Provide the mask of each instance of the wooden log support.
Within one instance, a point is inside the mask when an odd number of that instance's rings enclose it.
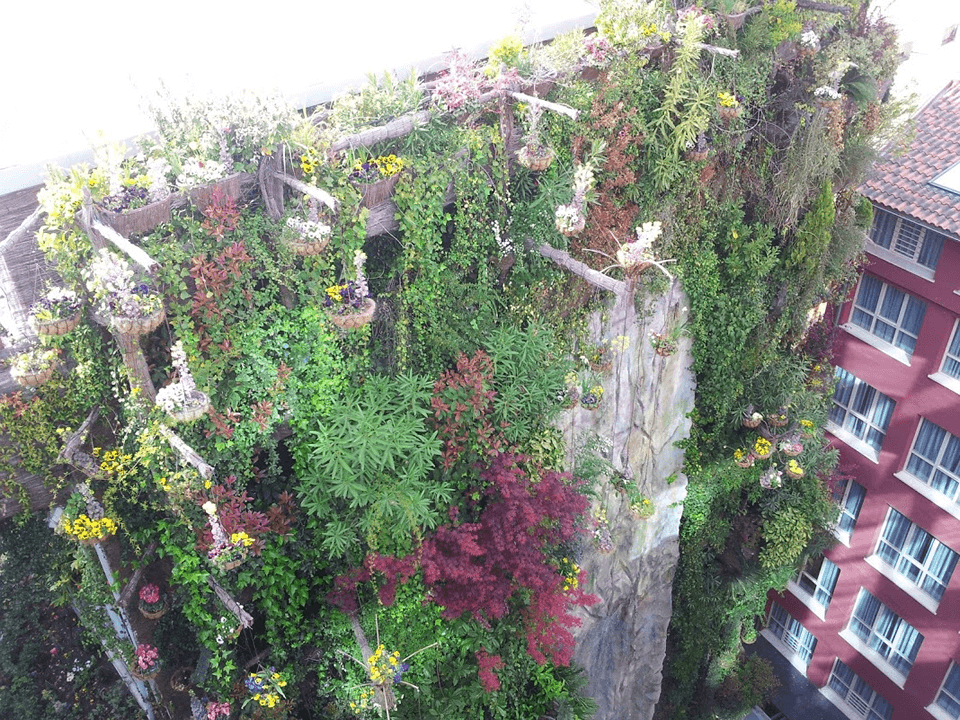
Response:
[[[129,604],[141,580],[145,567],[145,563],[136,569],[124,587],[119,594],[117,601],[118,606],[125,607]],[[140,559],[143,562],[149,560],[157,550],[157,543],[153,541],[146,549]]]
[[[595,287],[615,294],[619,296],[627,290],[627,283],[619,281],[591,268],[585,264],[572,258],[567,252],[557,249],[545,243],[537,245],[530,239],[524,244],[529,249],[535,249],[538,253],[554,262],[565,269],[579,276]]]
[[[206,580],[226,609],[235,616],[242,627],[249,628],[253,626],[253,617],[240,606],[230,595],[212,576],[208,575]]]
[[[90,226],[93,231],[109,242],[139,265],[151,275],[159,268],[159,263],[151,258],[147,253],[114,230],[98,220],[94,220]]]
[[[302,182],[282,172],[275,171],[274,176],[284,183],[297,190],[317,200],[335,213],[338,206],[338,201],[328,193],[321,189]]]
[[[87,417],[77,430],[67,436],[63,447],[58,455],[58,461],[72,465],[91,478],[102,478],[100,466],[92,456],[80,450],[80,446],[85,440],[90,428],[99,416],[100,406],[96,406],[89,412]]]
[[[194,467],[205,480],[211,479],[214,474],[214,468],[203,460],[203,458],[175,433],[167,427],[161,425],[160,432],[170,445],[181,457],[186,462]]]
[[[511,97],[521,102],[538,105],[543,108],[569,117],[576,120],[579,114],[577,110],[568,106],[543,100],[520,92],[508,91],[507,94]]]
[[[331,145],[330,152],[334,153],[345,150],[369,147],[378,143],[403,137],[407,135],[418,126],[426,124],[432,118],[432,112],[425,110],[401,116],[383,126],[373,128],[342,138]]]
[[[809,0],[796,0],[796,8],[803,9],[842,14],[848,17],[852,9],[850,7],[837,5]]]
[[[258,171],[258,180],[262,199],[268,215],[272,220],[277,221],[282,217],[284,211],[283,190],[283,185],[276,176],[279,169],[275,154],[262,157]]]
[[[34,210],[32,214],[23,220],[18,227],[8,234],[8,235],[0,244],[0,254],[3,254],[9,248],[15,245],[20,241],[39,228],[41,224],[42,209],[39,207]]]
[[[145,398],[154,404],[156,397],[156,390],[149,372],[149,368],[141,347],[139,336],[127,335],[110,331],[121,350],[123,360],[131,387],[138,388]]]
[[[738,58],[740,54],[740,51],[702,43],[696,43],[695,46],[699,49],[704,50],[710,53],[729,57]]]

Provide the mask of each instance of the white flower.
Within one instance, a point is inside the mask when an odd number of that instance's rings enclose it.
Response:
[[[329,236],[332,230],[331,226],[317,222],[308,220],[305,221],[294,217],[289,217],[285,222],[286,225],[306,240],[318,242]]]
[[[217,506],[211,501],[206,501],[202,506],[202,508],[207,514],[212,516],[216,514],[217,510]]]
[[[841,94],[830,86],[819,86],[814,92],[814,96],[817,98],[827,100],[838,100],[841,98]]]
[[[816,32],[812,30],[809,30],[801,34],[800,43],[805,47],[817,49],[819,46],[820,38]]]
[[[216,637],[216,642],[220,645],[224,644],[224,640],[223,636],[218,634]]]

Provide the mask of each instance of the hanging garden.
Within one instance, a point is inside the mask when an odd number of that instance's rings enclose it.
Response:
[[[33,336],[9,358],[19,391],[0,398],[6,497],[32,507],[19,473],[37,475],[55,499],[48,512],[23,511],[0,530],[3,605],[0,704],[16,717],[393,718],[601,718],[612,711],[575,660],[580,624],[612,599],[585,568],[678,510],[656,499],[681,476],[687,482],[670,631],[655,638],[666,658],[660,703],[624,693],[621,714],[680,718],[740,710],[773,684],[746,678],[740,643],[755,633],[769,587],[782,587],[809,554],[828,542],[837,462],[822,433],[832,388],[830,307],[855,275],[870,209],[854,193],[899,109],[884,97],[896,65],[894,33],[857,0],[811,9],[787,0],[742,7],[721,1],[678,10],[655,2],[603,3],[595,33],[572,32],[535,47],[507,37],[479,64],[455,52],[435,79],[381,77],[327,106],[300,113],[271,97],[151,97],[156,133],[131,147],[99,146],[92,167],[51,168],[41,195],[39,243],[53,271],[32,308]],[[680,468],[655,477],[635,477],[615,437],[636,398],[622,390],[627,367],[655,389],[663,372],[694,372],[697,386]],[[123,683],[95,698],[82,694],[117,678]],[[44,637],[77,638],[84,638],[46,648]],[[37,608],[58,620],[44,632]]]

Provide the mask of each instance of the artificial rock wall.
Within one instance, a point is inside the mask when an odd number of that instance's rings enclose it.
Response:
[[[655,515],[640,521],[629,510],[629,500],[606,481],[600,485],[594,507],[605,506],[613,550],[602,551],[596,542],[586,543],[580,563],[590,581],[585,589],[599,596],[602,602],[579,611],[583,624],[577,631],[575,661],[586,669],[589,681],[586,692],[598,702],[597,720],[649,720],[659,699],[668,625],[672,613],[671,586],[679,554],[678,533],[687,480],[681,471],[683,452],[674,444],[688,436],[695,389],[689,338],[680,337],[678,352],[666,358],[656,354],[650,342],[651,332],[669,332],[687,319],[686,298],[676,281],[664,296],[648,300],[638,313],[632,293],[621,294],[603,324],[598,316],[592,320],[594,338],[629,337],[629,348],[614,356],[613,368],[603,375],[604,396],[602,406],[593,413],[578,407],[565,413],[560,422],[569,449],[586,433],[597,432],[609,441],[611,450],[607,460],[656,505]]]

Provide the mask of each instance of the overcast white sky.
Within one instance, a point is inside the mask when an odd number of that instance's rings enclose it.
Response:
[[[0,47],[0,97],[5,106],[0,114],[0,169],[85,150],[100,129],[109,137],[124,138],[151,128],[139,111],[140,98],[151,91],[162,77],[173,87],[278,89],[289,97],[311,86],[334,84],[437,56],[456,47],[469,49],[507,35],[517,27],[520,15],[528,15],[532,30],[548,27],[563,19],[583,17],[595,11],[585,0],[484,0],[475,3],[446,0],[367,0],[360,2],[321,0],[273,0],[261,3],[206,0],[167,0],[163,3],[131,2],[127,0],[29,0],[10,4],[4,11],[4,31]]]
[[[26,0],[4,9],[4,36],[0,44],[0,192],[36,171],[36,163],[87,150],[99,131],[114,139],[126,138],[151,128],[139,110],[140,98],[155,88],[161,76],[173,87],[277,89],[289,97],[308,89],[363,78],[367,72],[405,66],[458,47],[471,49],[512,32],[522,14],[529,17],[532,30],[547,29],[564,19],[581,18],[595,11],[587,0],[481,0],[477,2],[442,0],[366,0],[362,3],[325,0],[273,0],[257,4],[211,0],[167,0],[163,4],[110,0]],[[960,72],[960,59],[945,62],[922,48],[937,47],[947,25],[960,21],[960,0],[879,0],[902,26],[904,37],[914,40],[916,72],[927,87],[938,89]]]

